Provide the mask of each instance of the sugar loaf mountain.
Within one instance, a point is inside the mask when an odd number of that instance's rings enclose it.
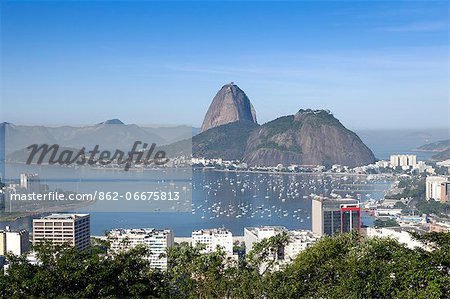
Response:
[[[373,163],[375,158],[372,152],[355,133],[347,129],[328,110],[321,110],[301,109],[294,115],[283,116],[261,125],[257,124],[256,113],[246,93],[233,83],[222,86],[214,98],[207,112],[201,128],[201,132],[192,138],[193,155],[197,157],[232,159],[237,159],[245,162],[250,166],[275,166],[279,164],[288,165],[294,164],[301,165],[326,165],[339,164],[353,167]]]

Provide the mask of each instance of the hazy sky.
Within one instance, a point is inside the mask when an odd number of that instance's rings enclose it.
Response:
[[[212,98],[222,85],[234,81],[246,92],[256,109],[258,120],[262,123],[283,115],[293,114],[301,108],[328,108],[350,129],[383,128],[450,128],[449,107],[449,2],[416,1],[394,2],[369,1],[236,2],[84,1],[1,1],[1,121],[32,124],[90,124],[113,118],[119,118],[126,123],[185,124],[200,126]]]

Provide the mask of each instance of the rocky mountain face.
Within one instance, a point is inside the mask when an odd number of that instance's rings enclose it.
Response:
[[[217,127],[222,125],[239,121],[245,121],[255,123],[257,123],[255,110],[246,94],[236,85],[234,83],[230,83],[223,86],[215,96],[207,112],[200,131],[204,132],[212,128]]]
[[[193,137],[192,142],[193,155],[197,157],[216,158],[223,158],[229,160],[237,159],[245,162],[250,166],[275,166],[279,164],[288,165],[329,165],[338,164],[353,167],[372,163],[376,160],[372,152],[355,133],[344,127],[328,110],[300,110],[297,114],[281,117],[260,126],[256,122],[255,111],[248,98],[240,88],[232,83],[223,86],[214,98],[203,123],[201,133]]]
[[[371,151],[360,139],[356,134],[345,128],[330,112],[323,110],[309,110],[300,110],[297,114],[283,117],[267,123],[254,130],[248,138],[243,161],[252,166],[275,166],[279,164],[288,165],[292,164],[311,165],[330,165],[335,164],[346,165],[351,167],[373,163],[376,159]]]
[[[215,158],[219,157],[228,160],[236,160],[234,159],[242,160],[246,147],[247,141],[250,135],[259,125],[251,121],[238,121],[235,122],[216,127],[197,135],[192,138],[192,151],[196,157]]]

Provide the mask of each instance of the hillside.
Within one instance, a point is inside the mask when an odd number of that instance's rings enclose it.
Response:
[[[305,110],[301,109],[296,115],[284,116],[263,125],[252,133],[247,142],[247,146],[243,160],[250,165],[269,166],[297,164],[310,165],[326,165],[339,164],[353,167],[373,163],[376,159],[371,151],[360,139],[355,133],[347,129],[330,113],[324,110]]]
[[[433,155],[430,159],[436,161],[442,161],[450,159],[450,148],[448,148],[445,150],[440,152]]]
[[[443,140],[431,143],[426,144],[421,146],[416,149],[418,151],[437,152],[441,152],[446,150],[450,148],[450,139],[448,140]]]
[[[217,158],[221,158],[229,160],[237,159],[242,160],[246,148],[247,140],[252,131],[260,126],[250,121],[239,121],[210,129],[197,135],[192,138],[192,152],[195,157]]]

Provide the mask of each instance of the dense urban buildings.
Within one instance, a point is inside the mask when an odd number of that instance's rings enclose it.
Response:
[[[142,228],[140,229],[114,229],[109,232],[107,238],[110,243],[110,250],[117,253],[118,252],[130,249],[138,245],[143,245],[148,247],[151,253],[149,257],[151,267],[163,270],[167,270],[167,249],[173,246],[174,242],[174,235],[172,231],[167,229],[162,230],[151,228]]]
[[[446,177],[436,176],[430,176],[426,178],[426,200],[433,200],[445,202],[449,200],[449,183],[450,183]]]
[[[33,219],[33,244],[37,244],[44,241],[49,241],[53,244],[57,245],[61,245],[65,243],[76,247],[81,250],[86,249],[90,247],[90,218],[89,214],[54,214],[38,219]]]
[[[358,200],[352,199],[332,199],[320,197],[317,197],[312,200],[312,232],[320,236],[327,235],[335,235],[335,234],[348,232],[352,230],[360,230],[361,224],[361,211]]]
[[[192,246],[196,246],[198,244],[203,244],[206,248],[202,251],[206,253],[214,251],[219,247],[223,249],[226,252],[232,254],[233,252],[233,243],[232,234],[229,230],[222,228],[217,228],[215,229],[211,229],[197,230],[192,232]]]
[[[416,155],[391,155],[390,158],[390,163],[391,167],[411,167],[416,165],[417,164],[417,160]]]
[[[23,230],[15,231],[11,230],[8,225],[4,230],[0,230],[0,256],[5,255],[9,253],[16,255],[21,255],[25,253],[29,250],[30,241],[29,240],[29,234],[27,230]]]

